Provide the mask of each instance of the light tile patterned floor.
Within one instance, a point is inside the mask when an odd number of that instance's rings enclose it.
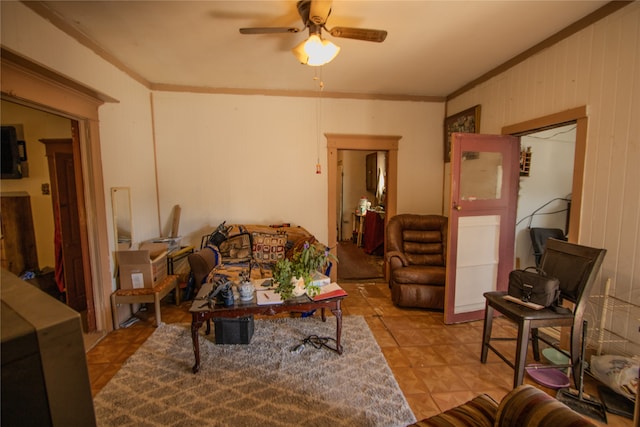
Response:
[[[482,321],[453,325],[443,325],[443,313],[423,310],[398,308],[392,304],[387,283],[341,283],[350,295],[343,303],[343,315],[359,315],[364,316],[417,419],[421,419],[433,415],[469,400],[481,393],[487,393],[498,401],[511,390],[514,371],[490,351],[487,363],[483,364],[479,362],[482,331]],[[154,310],[138,313],[140,321],[127,328],[111,332],[87,353],[92,392],[96,394],[119,369],[122,364],[153,332]],[[162,303],[162,320],[167,323],[190,322],[189,307],[191,302],[185,302],[178,307],[169,303]],[[505,319],[495,319],[493,332],[502,336],[515,336],[516,328]],[[608,426],[631,426],[634,421],[608,413]],[[502,349],[512,356],[515,343],[499,343]],[[541,387],[526,376],[525,382],[537,386],[554,396],[556,391]],[[593,390],[594,384],[590,381],[585,388],[587,392]]]

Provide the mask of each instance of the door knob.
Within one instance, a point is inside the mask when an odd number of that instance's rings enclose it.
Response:
[[[454,209],[458,211],[462,210],[462,207],[460,205],[454,204]]]

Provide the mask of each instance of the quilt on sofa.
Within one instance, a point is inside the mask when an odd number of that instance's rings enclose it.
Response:
[[[241,274],[247,275],[254,280],[272,277],[272,270],[277,261],[283,258],[291,258],[295,252],[302,250],[305,243],[317,245],[325,248],[312,234],[303,227],[286,225],[278,226],[251,224],[234,224],[229,226],[228,239],[218,246],[222,259],[222,263],[215,267],[209,274],[207,281],[212,281],[217,277],[224,276],[235,283],[239,283]]]

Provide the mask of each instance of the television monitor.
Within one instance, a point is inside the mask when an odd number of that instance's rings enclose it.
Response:
[[[1,179],[18,179],[22,178],[21,163],[16,130],[14,126],[1,126],[1,149],[0,156],[1,168]]]

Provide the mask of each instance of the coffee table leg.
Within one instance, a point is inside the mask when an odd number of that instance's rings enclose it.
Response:
[[[342,312],[340,306],[340,301],[338,301],[336,308],[331,310],[334,315],[336,319],[336,349],[338,354],[342,354],[343,350],[341,343],[342,318]]]
[[[202,319],[194,315],[192,319],[191,329],[192,341],[195,359],[195,363],[192,369],[194,374],[198,372],[200,368],[200,363],[199,340],[199,329],[202,327],[203,321]]]

